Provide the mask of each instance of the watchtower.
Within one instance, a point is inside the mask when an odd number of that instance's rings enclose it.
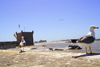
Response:
[[[34,45],[33,39],[33,35],[34,31],[30,32],[24,32],[22,31],[19,33],[16,32],[16,36],[17,42],[21,42],[21,38],[23,35],[26,42],[26,45]]]

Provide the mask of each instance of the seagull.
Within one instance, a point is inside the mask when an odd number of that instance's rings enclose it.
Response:
[[[71,43],[75,43],[81,46],[85,46],[86,54],[88,54],[87,51],[87,47],[89,47],[90,53],[91,54],[92,54],[91,47],[92,44],[95,40],[95,34],[94,29],[99,29],[99,27],[94,26],[90,26],[89,31],[90,32],[86,35],[82,37],[77,39],[78,40],[72,39],[71,38]]]
[[[24,50],[24,45],[25,47],[26,41],[24,40],[24,36],[22,36],[22,40],[19,45],[20,48],[23,47],[23,50],[20,50],[20,52],[23,52]]]
[[[64,20],[65,19],[60,19],[60,21]]]

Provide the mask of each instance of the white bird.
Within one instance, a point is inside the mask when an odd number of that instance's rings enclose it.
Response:
[[[19,45],[20,48],[23,47],[23,50],[20,50],[20,52],[24,51],[24,47],[26,42],[24,39],[24,36],[22,36],[22,40]]]
[[[89,47],[90,53],[91,54],[92,54],[91,47],[92,44],[95,40],[95,34],[94,29],[99,29],[99,27],[91,26],[90,25],[89,31],[90,32],[86,35],[76,40],[71,39],[71,42],[74,43],[75,43],[81,46],[85,46],[86,54],[88,54],[87,51],[87,47]]]

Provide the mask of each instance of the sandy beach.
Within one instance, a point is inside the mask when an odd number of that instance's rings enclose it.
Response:
[[[47,42],[45,43],[37,43],[33,46],[25,46],[24,49],[25,52],[19,53],[20,49],[21,49],[23,48],[18,48],[18,47],[5,50],[0,50],[0,67],[100,67],[100,56],[99,49],[97,50],[93,48],[95,46],[92,46],[94,54],[90,55],[92,54],[85,54],[84,48],[81,50],[70,50],[66,49],[69,47],[57,47],[55,48],[55,46],[52,47],[51,45],[52,48],[56,49],[65,49],[62,51],[52,51],[48,49],[50,46],[46,46],[49,44],[64,44],[64,45],[67,43],[63,42]],[[100,46],[100,44],[97,45]],[[98,52],[95,52],[96,51]]]

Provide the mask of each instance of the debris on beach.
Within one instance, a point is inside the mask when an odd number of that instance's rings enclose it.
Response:
[[[65,49],[57,48],[49,48],[49,50],[54,51],[63,51]]]
[[[44,47],[48,47],[46,45],[42,45]]]
[[[68,49],[71,50],[78,49],[78,50],[83,48],[79,47],[81,46],[75,45],[70,45],[67,47],[72,47]]]
[[[31,50],[36,49],[38,48],[31,48]]]
[[[65,49],[55,49],[55,51],[63,51]]]
[[[53,48],[49,48],[49,50],[53,51]]]

